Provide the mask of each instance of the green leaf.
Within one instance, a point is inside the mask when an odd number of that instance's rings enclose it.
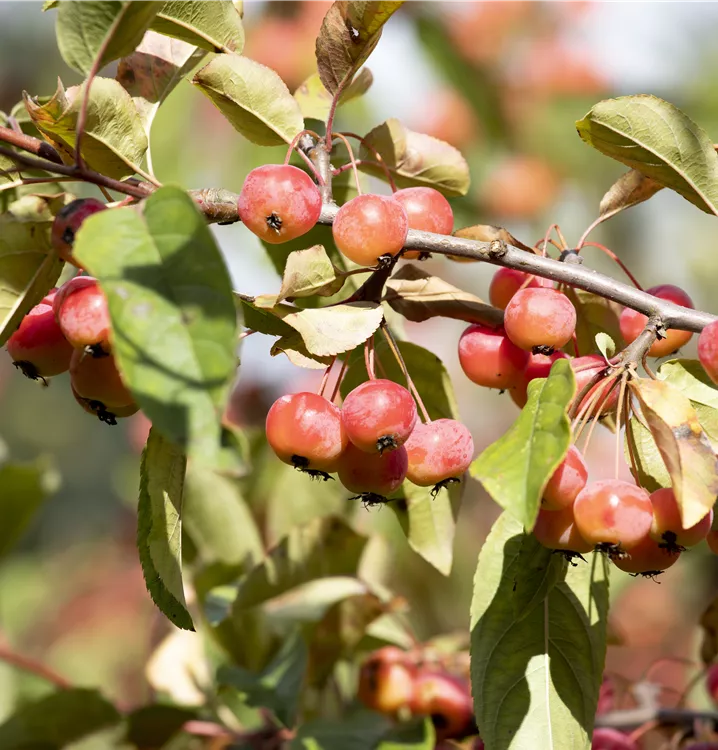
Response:
[[[60,476],[44,460],[38,460],[31,463],[20,463],[6,464],[0,467],[0,516],[2,520],[0,527],[0,557],[8,552],[22,535],[47,497],[55,492],[59,486]]]
[[[171,2],[164,2],[150,28],[161,34],[176,38],[211,52],[241,53],[244,46],[244,33],[240,14],[231,0],[208,0],[201,2],[188,2],[184,0],[178,0]]]
[[[435,730],[432,722],[429,717],[415,719],[411,722],[398,724],[387,732],[382,738],[381,742],[376,746],[376,750],[433,750],[436,741]]]
[[[230,278],[221,254],[205,220],[190,197],[177,187],[162,187],[142,203],[140,209],[128,207],[99,212],[86,221],[78,233],[74,248],[75,257],[99,280],[106,295],[113,325],[115,354],[120,370],[145,414],[163,435],[185,449],[188,455],[206,463],[216,463],[220,451],[222,415],[230,382],[235,376],[236,317]]]
[[[418,487],[405,480],[400,490],[402,503],[393,499],[389,506],[395,513],[412,549],[445,576],[451,574],[456,523],[464,484],[450,484],[433,498],[430,487]]]
[[[88,102],[86,123],[82,143],[82,155],[89,168],[116,179],[123,179],[136,173],[148,146],[147,138],[140,117],[129,94],[115,79],[96,77],[92,83]],[[84,96],[85,85],[72,87],[66,92],[59,80],[57,91],[49,101],[40,105],[24,91],[22,97],[33,124],[45,135],[49,137],[69,162],[73,158],[76,141],[77,123]]]
[[[402,5],[404,1],[357,1],[349,2],[340,0],[332,4],[323,21],[316,43],[316,55],[320,79],[330,94],[335,95],[339,89],[347,85],[372,52],[379,40],[384,25],[388,20]]]
[[[244,696],[248,706],[268,708],[285,727],[292,728],[295,724],[307,666],[308,656],[307,646],[298,629],[295,629],[291,635],[285,640],[278,652],[267,667],[259,675],[237,667],[221,667],[216,678],[220,684],[229,685],[239,690]]]
[[[59,691],[25,704],[5,721],[0,727],[0,746],[5,750],[54,750],[64,747],[98,731],[111,727],[119,723],[121,717],[115,707],[94,690],[80,688]]]
[[[51,199],[26,196],[10,205],[8,212],[0,214],[0,345],[4,345],[30,309],[41,300],[58,279],[64,264],[51,250],[49,234],[52,218],[64,204],[63,198]]]
[[[245,328],[271,336],[280,336],[291,335],[295,331],[281,319],[284,314],[288,314],[296,309],[288,305],[277,305],[267,308],[257,305],[254,299],[243,295],[235,295]]]
[[[467,194],[470,184],[470,177],[468,165],[461,153],[453,146],[432,136],[412,131],[395,118],[391,118],[375,128],[365,136],[365,140],[379,152],[399,187],[426,186],[434,188],[447,196],[458,196]],[[363,161],[358,165],[361,170],[381,179],[386,179],[385,170]],[[360,160],[372,160],[374,155],[363,146],[360,152]]]
[[[41,10],[44,12],[58,7],[60,0],[44,0]]]
[[[431,275],[416,265],[408,264],[401,267],[387,282],[384,300],[398,313],[413,322],[421,322],[437,316],[472,322],[480,322],[490,325],[501,325],[503,321],[503,311],[484,303],[481,299],[450,284],[438,276]]]
[[[185,723],[196,717],[196,712],[188,709],[175,706],[159,704],[153,704],[140,707],[131,712],[126,718],[127,728],[125,736],[125,741],[140,748],[161,748],[182,730]]]
[[[254,143],[265,146],[274,146],[289,143],[304,129],[304,121],[299,106],[278,74],[269,68],[247,58],[236,55],[218,55],[207,65],[199,70],[192,80],[215,105],[237,131]]]
[[[204,563],[218,562],[231,566],[245,565],[249,567],[260,560],[263,554],[263,546],[256,524],[236,482],[200,465],[194,464],[188,470],[184,489],[182,513],[183,528],[187,532]]]
[[[145,131],[149,135],[151,125],[159,107],[179,83],[206,55],[206,51],[181,40],[169,38],[153,31],[147,31],[142,41],[132,54],[120,61],[115,79],[128,91],[137,109]]]
[[[597,349],[596,336],[600,334],[606,334],[613,341],[623,341],[620,331],[619,318],[623,307],[612,301],[582,290],[567,288],[566,293],[577,311],[576,339],[579,355],[585,355],[595,353]]]
[[[543,603],[551,591],[558,582],[564,580],[568,564],[566,558],[545,547],[532,535],[524,535],[521,544],[516,565],[517,575],[514,585],[512,600],[515,620],[519,621],[532,612],[535,607]]]
[[[533,381],[529,384],[527,404],[512,427],[502,437],[487,448],[473,463],[470,470],[472,475],[481,482],[494,500],[524,525],[527,530],[532,530],[539,509],[542,493],[548,481],[568,450],[571,434],[566,410],[575,392],[575,379],[568,360],[558,360],[553,366],[548,378]]]
[[[380,304],[368,302],[353,302],[333,306],[328,308],[306,309],[283,316],[283,320],[300,334],[309,353],[319,356],[331,356],[352,350],[367,340],[379,328],[384,316]]]
[[[671,479],[660,452],[649,429],[640,422],[634,414],[629,421],[625,437],[625,448],[624,453],[630,469],[637,483],[649,492],[653,492],[658,489],[671,487]]]
[[[718,158],[709,135],[677,107],[653,95],[634,95],[605,100],[595,105],[585,117],[576,123],[579,135],[587,143],[603,153],[642,173],[656,182],[675,191],[705,212],[718,214]]]
[[[515,587],[525,572],[521,565],[525,534],[520,523],[505,512],[494,525],[480,553],[475,576],[471,618],[471,676],[477,723],[481,729],[481,736],[489,750],[516,750],[541,747],[586,750],[590,749],[593,724],[605,659],[608,594],[606,563],[600,554],[594,553],[587,564],[569,568],[565,579],[552,588],[543,602],[519,619],[515,615],[513,599]]]
[[[416,344],[399,340],[398,346],[408,370],[432,420],[441,418],[458,419],[458,409],[450,376],[439,357],[432,352]],[[383,337],[375,342],[376,355],[381,362],[388,379],[405,385],[406,381],[401,368],[390,351]],[[353,356],[348,370],[342,382],[341,391],[343,397],[360,384],[368,380],[362,352],[357,352]]]
[[[317,719],[306,722],[299,727],[296,735],[289,745],[289,750],[358,750],[377,750],[377,744],[385,734],[393,729],[390,719],[377,713],[366,711],[362,711],[348,716],[344,716],[339,720]]]
[[[328,118],[332,100],[332,96],[324,86],[318,73],[313,73],[294,91],[294,97],[297,101],[304,118],[324,121]],[[361,96],[370,88],[373,82],[373,76],[369,68],[363,68],[341,95],[339,101],[338,106]]]
[[[234,612],[253,607],[307,582],[321,577],[350,576],[356,573],[357,566],[367,540],[356,532],[342,519],[335,517],[316,518],[306,525],[294,528],[270,551],[266,560],[247,574],[240,583],[233,606]]]
[[[332,357],[315,355],[309,352],[301,335],[295,331],[291,331],[293,333],[283,336],[274,343],[270,350],[270,356],[276,356],[282,353],[286,355],[290,362],[296,366],[311,369],[325,369],[332,363]]]
[[[595,341],[599,352],[607,359],[613,357],[616,351],[616,346],[614,341],[606,332],[598,332],[595,337]]]
[[[59,4],[56,25],[57,42],[60,53],[67,64],[84,75],[88,75],[95,61],[99,60],[98,71],[108,63],[129,54],[136,48],[161,6],[155,2],[84,1],[68,0]]]
[[[689,528],[699,522],[712,508],[718,495],[718,460],[689,400],[682,392],[665,381],[646,379],[629,380],[629,387],[640,403],[641,411],[670,475],[673,489],[680,509],[684,528]]]
[[[187,458],[179,449],[169,442],[153,427],[142,456],[138,517],[137,546],[146,585],[152,599],[165,616],[179,628],[194,630],[191,617],[186,607],[182,578],[182,496]]]
[[[671,385],[677,389],[690,400],[718,410],[718,389],[709,377],[698,360],[682,359],[673,359],[663,363],[658,370],[657,375],[659,379]]]

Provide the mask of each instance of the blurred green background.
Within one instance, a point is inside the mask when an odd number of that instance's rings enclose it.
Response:
[[[367,96],[342,109],[336,125],[360,133],[395,115],[413,128],[452,142],[469,159],[473,181],[470,195],[453,201],[457,227],[474,223],[501,224],[527,244],[534,244],[555,221],[572,244],[597,215],[599,199],[624,169],[581,143],[573,125],[600,99],[627,93],[654,93],[681,107],[718,140],[718,89],[714,86],[715,34],[718,29],[718,3],[668,3],[410,2],[392,19],[369,63],[376,82]],[[110,696],[135,704],[148,695],[144,664],[169,627],[154,609],[145,590],[134,547],[139,455],[147,426],[138,416],[110,429],[77,409],[63,375],[46,388],[20,377],[5,356],[0,359],[0,434],[14,460],[50,456],[63,481],[12,555],[0,561],[0,638],[49,664],[77,684],[102,685]],[[716,221],[667,190],[646,204],[630,210],[595,231],[591,238],[610,246],[646,287],[667,282],[683,285],[699,307],[718,314]],[[705,549],[696,550],[665,574],[662,585],[620,577],[613,621],[616,641],[608,666],[633,681],[659,656],[694,657],[697,617],[716,587],[717,564]],[[447,581],[409,550],[391,512],[370,514],[361,524],[380,529],[390,543],[373,557],[377,575],[409,600],[419,637],[466,628],[476,554],[498,510],[474,484],[465,493],[456,542],[454,571]],[[152,134],[153,161],[158,179],[191,188],[221,186],[238,191],[251,167],[283,158],[282,149],[260,149],[241,138],[201,94],[183,81],[159,112]],[[58,75],[66,86],[79,83],[78,75],[64,64],[55,48],[53,12],[41,13],[39,2],[0,2],[0,110],[10,111],[25,90],[33,96],[53,93]],[[312,71],[314,42],[327,2],[246,2],[247,55],[277,70],[293,91]],[[455,346],[464,324],[438,319],[406,327],[407,337],[439,354],[452,373],[462,415],[473,431],[477,451],[503,433],[518,412],[508,396],[474,387],[459,370]],[[268,406],[281,392],[307,389],[317,374],[269,357],[270,339],[253,335],[242,348],[241,419],[249,428],[261,425]],[[215,228],[239,291],[249,295],[277,291],[278,278],[257,240],[240,226]],[[485,299],[493,268],[434,259],[422,267]],[[40,682],[0,664],[0,720],[19,699],[46,689]],[[612,472],[615,436],[597,429],[587,457],[594,479]],[[667,662],[659,679],[678,690],[687,673],[685,665]],[[621,278],[621,272],[594,248],[585,248],[587,264]]]

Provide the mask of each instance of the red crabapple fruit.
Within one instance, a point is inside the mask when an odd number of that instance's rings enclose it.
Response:
[[[237,202],[239,217],[248,229],[267,243],[278,244],[292,240],[309,232],[317,223],[321,210],[321,196],[318,188],[308,174],[295,166],[270,164],[259,167],[251,171],[246,178]]]
[[[593,730],[591,750],[639,750],[638,745],[625,734],[616,729],[605,727],[599,727]]]
[[[544,287],[549,288],[553,287],[553,282],[516,269],[501,267],[493,275],[489,288],[489,300],[494,307],[505,309],[512,298],[521,288],[533,288]]]
[[[556,511],[573,504],[578,494],[585,486],[588,480],[588,470],[582,455],[575,446],[571,445],[565,457],[551,476],[544,490],[541,505],[543,510]]]
[[[114,412],[116,408],[123,408],[134,404],[134,400],[131,394],[124,384],[116,365],[114,356],[94,357],[81,350],[74,350],[70,364],[70,370],[71,384],[78,397],[103,404],[108,411]]]
[[[340,409],[324,397],[313,393],[304,392],[283,396],[275,401],[267,414],[266,423],[266,433],[268,442],[280,460],[299,469],[326,474],[336,472],[340,456],[347,446],[348,440],[342,421]]]
[[[405,242],[409,226],[407,214],[402,204],[391,197],[372,194],[366,194],[355,197],[339,208],[332,227],[333,237],[337,247],[348,259],[361,266],[374,266],[382,256],[395,256],[400,252]]]
[[[100,401],[80,397],[74,387],[71,386],[71,391],[77,403],[88,413],[97,417],[101,421],[111,425],[117,424],[116,419],[129,417],[134,415],[139,411],[139,407],[136,403],[132,403],[126,406],[115,406],[110,410]]]
[[[446,739],[460,739],[476,732],[474,721],[474,708],[469,686],[466,681],[444,672],[420,671],[416,680],[414,698],[411,705],[412,713],[419,716],[430,716],[436,731],[436,739],[440,741]]]
[[[669,329],[664,339],[657,339],[647,353],[653,357],[663,357],[671,354],[686,344],[692,337],[692,332],[673,329]],[[647,316],[629,308],[624,308],[619,319],[621,333],[626,343],[630,345],[644,329],[648,321]],[[664,284],[647,289],[646,291],[660,299],[669,301],[686,308],[694,308],[692,300],[681,288],[668,284]]]
[[[573,507],[569,505],[559,510],[551,511],[543,509],[539,511],[533,531],[534,536],[546,548],[579,554],[591,552],[595,546],[583,539],[575,525]]]
[[[713,554],[718,555],[718,530],[710,530],[706,537],[706,541],[709,548]]]
[[[42,379],[57,375],[68,370],[73,349],[64,336],[55,319],[52,308],[49,304],[41,303],[31,309],[21,322],[18,328],[7,341],[7,349],[15,364],[27,378]]]
[[[411,187],[396,191],[392,197],[404,207],[407,215],[409,228],[439,234],[448,235],[452,234],[454,218],[452,208],[446,198],[438,191],[429,187]],[[418,259],[421,255],[422,251],[407,251],[402,255],[406,259]]]
[[[718,664],[713,664],[708,670],[706,677],[706,688],[714,703],[718,704]]]
[[[364,382],[351,391],[344,400],[342,411],[342,418],[348,438],[359,449],[368,453],[390,451],[404,444],[411,434],[417,421],[416,405],[410,392],[405,388],[392,381],[384,379],[375,379]]]
[[[705,327],[700,334],[698,341],[698,356],[701,364],[708,375],[713,382],[718,384],[718,321],[714,321]]]
[[[651,501],[649,495],[644,489],[625,481],[614,479],[598,480],[588,485],[579,493],[574,502],[573,507],[575,522],[579,532],[586,541],[600,547],[618,548],[630,552],[649,532],[653,516]]]
[[[606,415],[616,411],[621,386],[615,378],[608,379],[611,369],[602,356],[593,354],[575,358],[571,362],[571,366],[574,371],[576,383],[576,399],[580,396],[584,390],[595,379],[597,380],[583,396],[579,406],[573,408],[577,414],[586,406],[591,404],[589,408],[591,415],[598,416]]]
[[[465,330],[460,339],[458,349],[460,365],[465,374],[472,382],[485,387],[503,389],[512,388],[521,378],[529,357],[528,353],[517,347],[506,335],[502,328],[492,328],[479,324],[474,324]]]
[[[62,259],[75,264],[72,254],[72,247],[78,230],[86,218],[93,214],[106,209],[105,203],[93,198],[73,200],[61,209],[54,219],[51,231],[51,242],[53,247]]]
[[[622,571],[633,574],[655,575],[667,569],[677,561],[680,555],[680,551],[663,547],[647,534],[637,545],[633,546],[627,554],[616,557],[613,562]]]
[[[704,518],[693,526],[687,529],[683,527],[680,510],[673,489],[669,488],[662,488],[651,493],[650,497],[653,508],[653,520],[650,531],[650,537],[664,548],[673,551],[679,551],[697,544],[704,539],[710,530],[713,518],[712,508]]]
[[[338,476],[341,483],[348,490],[363,498],[368,504],[385,502],[386,498],[400,487],[406,476],[408,465],[407,452],[403,446],[389,452],[368,454],[350,443],[339,459]]]
[[[549,374],[554,362],[559,359],[566,359],[567,355],[564,352],[556,351],[549,355],[541,354],[530,354],[526,365],[521,376],[510,390],[511,399],[522,409],[526,404],[528,399],[527,386],[533,379],[547,378]]]
[[[76,276],[64,284],[54,296],[53,308],[57,322],[69,343],[77,349],[90,348],[94,356],[101,356],[110,352],[111,323],[107,301],[96,279],[88,276]]]
[[[411,661],[406,653],[395,647],[387,646],[371,654],[360,668],[358,694],[358,698],[365,707],[383,714],[392,715],[411,705],[414,699],[416,674],[416,666]]]
[[[472,436],[467,427],[460,422],[450,419],[440,419],[427,423],[418,423],[404,446],[408,455],[408,464],[407,479],[418,486],[439,486],[448,480],[458,480],[468,468],[472,460],[474,448]]]
[[[519,291],[512,297],[505,310],[504,325],[507,335],[519,348],[547,354],[566,345],[571,339],[574,333],[576,324],[576,310],[566,295],[554,289],[544,288],[526,288]]]

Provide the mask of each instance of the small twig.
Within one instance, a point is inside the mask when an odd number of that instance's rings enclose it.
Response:
[[[326,368],[321,381],[318,391],[318,395],[323,396],[330,374],[333,366],[337,358],[336,354],[332,359],[330,365]]]
[[[353,150],[347,138],[342,133],[334,133],[332,137],[340,139],[345,145],[347,149],[351,165],[353,170],[357,192],[360,196],[362,193],[360,179]]]
[[[344,131],[342,134],[347,137],[355,139],[363,146],[374,155],[376,162],[364,161],[357,160],[356,164],[365,163],[374,163],[384,171],[388,183],[393,193],[397,191],[397,186],[389,168],[379,151],[363,137],[355,133]]]
[[[600,224],[620,212],[623,208],[621,207],[600,216],[590,224],[588,228],[584,232],[578,242],[576,249],[578,252],[586,243],[586,239],[591,232]]]
[[[324,184],[324,178],[317,167],[302,148],[297,147],[301,139],[308,135],[312,137],[318,142],[321,138],[318,134],[313,131],[305,129],[298,133],[292,141],[289,146],[285,157],[284,164],[288,166],[292,153],[296,151],[304,160],[310,168],[317,179],[320,186]]]
[[[657,317],[650,317],[644,329],[635,340],[628,345],[619,355],[619,360],[621,364],[631,366],[637,369],[657,338],[658,332],[662,325],[661,319]]]
[[[601,250],[609,257],[618,264],[638,290],[643,290],[643,288],[624,263],[616,254],[607,247],[599,243],[593,242],[585,242],[583,246],[588,246],[595,247]]]
[[[369,380],[373,380],[376,379],[375,372],[374,357],[373,336],[365,341],[364,350],[365,365]]]
[[[348,356],[342,361],[342,365],[338,375],[332,392],[330,401],[334,403],[339,392],[340,387],[347,370],[349,362],[349,358]]]
[[[0,642],[0,660],[25,672],[31,673],[63,690],[71,689],[73,686],[70,682],[53,670],[41,663],[31,658],[19,654],[15,652],[4,642]]]
[[[5,127],[0,127],[0,141],[3,141],[42,158],[53,163],[62,165],[63,163],[59,153],[48,143],[42,140],[13,130]]]

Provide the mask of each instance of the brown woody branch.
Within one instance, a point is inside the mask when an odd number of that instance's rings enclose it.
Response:
[[[640,727],[650,722],[655,722],[662,726],[680,726],[691,727],[696,720],[712,722],[718,728],[718,711],[712,710],[696,710],[673,708],[656,708],[652,706],[631,709],[610,711],[596,716],[595,727],[608,727],[623,730],[628,730]]]
[[[47,160],[55,164],[62,164],[61,158],[57,151],[48,143],[42,140],[15,131],[5,127],[0,127],[0,140]]]

